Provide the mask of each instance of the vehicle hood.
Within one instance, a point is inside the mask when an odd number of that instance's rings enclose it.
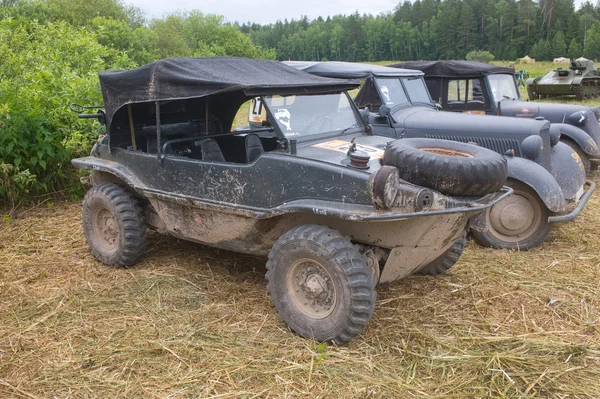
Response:
[[[347,134],[340,136],[332,137],[325,140],[318,140],[300,143],[297,146],[297,156],[304,158],[316,160],[350,168],[350,169],[359,170],[370,173],[377,171],[381,166],[381,160],[383,157],[384,151],[389,142],[393,141],[392,139],[380,136],[372,136],[362,133],[357,135]],[[353,139],[358,151],[368,154],[370,158],[368,169],[358,169],[349,165],[348,150],[352,144]]]
[[[523,139],[531,135],[546,135],[550,125],[548,121],[531,120],[485,115],[469,115],[458,113],[441,111],[420,107],[418,110],[394,113],[394,117],[399,127],[403,127],[407,133],[434,134],[442,134],[446,136],[462,136],[474,134],[498,138]]]
[[[525,117],[534,118],[540,116],[553,123],[569,123],[565,120],[575,112],[586,111],[590,110],[590,108],[585,106],[573,104],[537,103],[539,102],[528,102],[517,100],[505,100],[500,103],[500,113],[502,116],[521,117]]]

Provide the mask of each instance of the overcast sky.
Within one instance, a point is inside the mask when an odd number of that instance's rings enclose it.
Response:
[[[178,0],[125,0],[126,3],[130,3],[142,9],[148,19],[161,18],[164,14],[180,10],[192,10],[196,9],[206,14],[217,14],[225,16],[229,22],[245,22],[249,21],[264,24],[272,23],[280,19],[298,19],[303,15],[307,15],[311,19],[321,16],[325,17],[338,14],[350,14],[357,10],[360,14],[367,13],[376,15],[382,12],[392,11],[400,0],[267,0],[198,0],[194,1]],[[577,8],[584,0],[575,0]]]
[[[380,12],[391,11],[398,4],[398,0],[277,0],[198,0],[194,1],[178,0],[125,0],[126,3],[130,3],[142,9],[148,18],[159,18],[168,13],[179,10],[192,10],[196,9],[206,14],[217,14],[225,16],[229,22],[245,22],[250,21],[265,24],[275,22],[279,19],[299,19],[301,15],[307,15],[310,19],[322,16],[341,14],[350,14],[357,10],[361,13],[379,14]]]

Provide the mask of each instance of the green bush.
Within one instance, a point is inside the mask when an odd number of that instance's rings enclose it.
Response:
[[[484,62],[488,63],[494,60],[495,56],[488,51],[475,50],[470,52],[466,55],[466,60],[471,61],[475,61]]]
[[[70,165],[70,158],[88,153],[97,131],[90,122],[81,121],[68,108],[69,103],[102,104],[97,75],[99,71],[114,67],[133,67],[128,57],[99,44],[95,35],[82,28],[75,28],[62,21],[43,25],[34,21],[6,19],[0,21],[0,53],[4,59],[0,63],[0,157],[0,202],[12,201],[23,194],[39,195],[47,192],[72,188],[78,180],[72,178],[74,172]]]

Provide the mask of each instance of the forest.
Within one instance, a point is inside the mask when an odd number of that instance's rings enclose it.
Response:
[[[268,25],[245,23],[240,26],[241,31],[250,35],[254,43],[263,47],[276,49],[278,59],[363,61],[406,60],[464,59],[469,52],[476,50],[490,51],[498,60],[512,60],[527,55],[539,60],[549,60],[559,56],[586,57],[596,59],[600,56],[600,5],[587,2],[576,10],[573,0],[418,0],[411,2],[406,0],[388,13],[377,15],[364,14],[338,15],[309,21],[306,17],[289,21],[281,21]]]
[[[148,19],[141,10],[118,0],[0,0],[0,133],[0,204],[15,205],[24,200],[36,200],[51,193],[77,198],[81,193],[76,171],[70,167],[70,159],[87,154],[97,136],[97,129],[88,121],[81,121],[67,108],[70,103],[93,105],[102,102],[96,73],[102,70],[132,68],[163,58],[186,56],[235,56],[272,59],[370,61],[430,59],[464,59],[470,51],[479,50],[491,52],[498,60],[513,60],[527,54],[539,60],[546,60],[558,56],[584,56],[595,59],[600,58],[600,4],[586,3],[576,9],[572,0],[443,0],[419,0],[401,3],[388,13],[339,15],[311,20],[305,17],[262,25],[246,22],[227,21],[223,16],[203,14],[200,10],[171,13],[159,19]]]

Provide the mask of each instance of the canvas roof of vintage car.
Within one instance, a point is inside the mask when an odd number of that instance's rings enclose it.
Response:
[[[326,62],[296,61],[288,61],[283,63],[303,71],[316,75],[326,77],[358,79],[370,77],[370,76],[385,77],[420,76],[424,74],[420,71],[416,70],[400,69],[368,64],[332,61]]]
[[[270,94],[290,95],[297,94],[310,94],[334,92],[353,89],[359,85],[358,81],[323,78],[309,74],[275,61],[250,59],[234,57],[210,57],[208,58],[175,58],[162,60],[131,70],[107,71],[99,73],[99,77],[103,96],[107,122],[109,126],[114,115],[119,109],[128,104],[146,102],[176,100],[203,97],[219,93],[239,91],[244,96],[254,96]]]
[[[499,74],[514,74],[514,68],[498,66],[481,62],[471,61],[412,61],[394,64],[388,66],[393,68],[416,69],[424,72],[426,77],[466,77],[485,76]]]

